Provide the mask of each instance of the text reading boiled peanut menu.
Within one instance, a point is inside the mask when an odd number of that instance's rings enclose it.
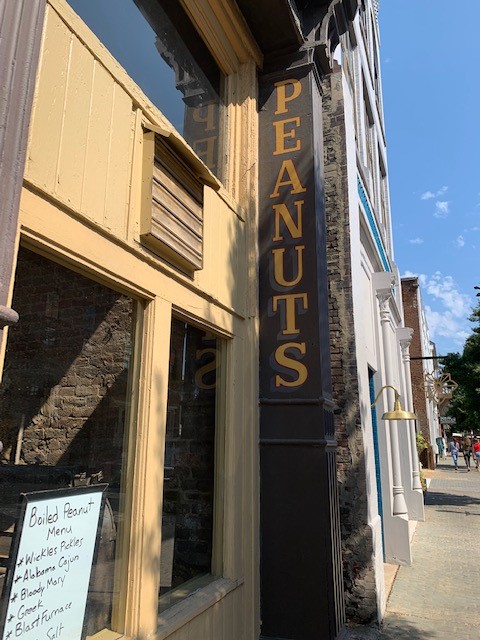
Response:
[[[48,493],[48,499],[42,498],[42,494],[28,494],[20,536],[6,612],[3,640],[80,640],[81,636],[102,500],[102,491],[92,487],[89,492],[75,490],[53,491]]]

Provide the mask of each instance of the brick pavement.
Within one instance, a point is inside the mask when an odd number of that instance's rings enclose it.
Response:
[[[426,495],[425,508],[426,521],[418,523],[412,542],[413,565],[398,570],[387,605],[387,610],[381,631],[370,628],[359,628],[350,631],[348,638],[352,640],[369,639],[378,640],[480,640],[480,574],[474,560],[476,547],[480,541],[480,473],[473,468],[470,474],[466,472],[463,459],[459,460],[459,471],[455,472],[450,457],[442,462],[432,474],[431,483]]]
[[[455,473],[450,456],[446,461],[442,461],[433,475],[425,503],[425,522],[418,523],[412,542],[413,565],[409,567],[400,567],[389,598],[382,631],[385,638],[399,640],[406,638],[418,640],[480,640],[479,612],[480,574],[473,559],[479,541],[480,523],[480,473],[473,468],[469,474],[462,464],[464,459],[459,460],[459,471]]]

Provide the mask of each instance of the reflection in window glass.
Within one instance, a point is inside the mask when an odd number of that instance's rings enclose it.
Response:
[[[221,79],[221,73],[203,41],[188,18],[177,0],[68,0],[69,3],[150,99],[172,123],[212,171],[219,177],[218,155]]]
[[[212,546],[213,540],[215,429],[217,370],[217,338],[182,321],[174,319],[172,323],[165,456],[165,466],[162,535],[160,595],[160,610],[164,609],[189,593],[190,580],[197,579],[194,584],[198,587],[198,578],[212,574]]]
[[[112,619],[112,609],[116,595],[114,573],[119,567],[119,527],[122,523],[124,506],[124,472],[126,461],[126,426],[128,422],[130,371],[133,336],[134,304],[131,299],[25,249],[19,249],[13,304],[20,314],[19,325],[9,332],[3,378],[0,390],[0,439],[4,445],[0,457],[0,561],[1,588],[9,567],[11,533],[17,520],[20,493],[103,483],[108,483],[107,496],[97,561],[92,570],[86,613],[86,631],[88,635],[116,624]]]

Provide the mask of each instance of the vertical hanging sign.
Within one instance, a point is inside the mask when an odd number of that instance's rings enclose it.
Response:
[[[260,273],[261,351],[260,384],[263,399],[298,398],[317,397],[320,377],[318,291],[317,230],[317,184],[321,177],[314,174],[311,77],[297,71],[285,79],[274,80],[264,87],[265,97],[261,113],[262,144],[260,148],[261,208],[260,233]]]
[[[91,571],[98,538],[100,517],[102,512],[104,491],[107,485],[97,485],[85,487],[47,491],[24,494],[21,513],[10,555],[11,566],[9,570],[2,600],[3,640],[81,640]]]
[[[307,51],[292,60],[294,66],[262,76],[260,88],[260,115],[259,186],[260,208],[259,232],[260,384],[260,499],[261,599],[262,637],[293,638],[334,638],[342,622],[341,568],[335,473],[335,452],[328,330],[328,307],[323,165],[322,105],[317,73],[311,54]]]

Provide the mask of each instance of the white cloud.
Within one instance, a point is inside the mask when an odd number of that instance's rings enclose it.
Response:
[[[429,305],[425,305],[425,312],[430,335],[434,341],[440,337],[450,340],[460,349],[463,348],[466,338],[471,334],[462,327],[461,323],[448,311],[439,312],[433,311]]]
[[[434,217],[439,218],[445,218],[448,216],[449,212],[449,202],[447,201],[439,201],[435,202],[435,208]]]
[[[465,243],[465,240],[463,236],[461,235],[460,235],[456,238],[455,243],[455,245],[459,248],[460,248],[464,247]]]
[[[426,200],[431,199],[436,197],[434,192],[429,191],[425,191],[427,192],[422,193],[421,198],[422,200]]]
[[[448,190],[448,186],[445,185],[435,192],[429,191],[429,190],[421,194],[421,199],[424,200],[432,199],[436,197],[438,197],[442,195]]]
[[[430,336],[433,341],[442,338],[449,341],[461,350],[467,337],[471,334],[468,319],[471,313],[472,302],[468,295],[462,294],[451,276],[444,276],[441,272],[437,272],[430,276],[423,274],[416,274],[407,270],[402,277],[418,277],[422,289],[423,297],[430,296],[429,304],[425,304],[425,310]]]
[[[417,237],[412,239],[411,239],[408,241],[412,244],[414,244],[418,245],[423,244],[424,240],[421,238]]]
[[[461,318],[469,316],[471,312],[471,301],[468,295],[460,293],[456,287],[454,280],[451,276],[444,276],[438,271],[426,280],[425,289],[428,294],[441,301],[443,305],[454,317]]]

